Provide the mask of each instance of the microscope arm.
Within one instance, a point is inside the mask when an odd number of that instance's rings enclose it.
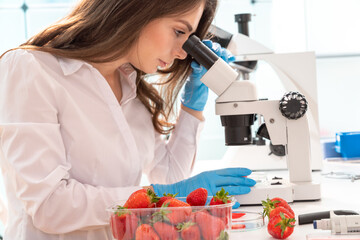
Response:
[[[296,53],[266,54],[246,54],[236,57],[236,61],[255,61],[262,60],[269,64],[275,71],[286,90],[297,91],[305,95],[308,102],[308,110],[306,114],[307,116],[310,134],[311,155],[312,169],[321,169],[322,164],[321,159],[323,159],[320,137],[320,130],[318,108],[318,103],[316,77],[316,58],[314,52],[300,52]]]

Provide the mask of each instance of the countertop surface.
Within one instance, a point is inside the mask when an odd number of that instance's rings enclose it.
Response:
[[[313,180],[321,182],[321,199],[316,201],[297,202],[289,203],[296,215],[308,213],[333,210],[353,210],[359,212],[360,210],[360,180],[350,181],[352,180],[343,176],[325,175],[328,173],[353,173],[360,175],[360,163],[332,162],[328,161],[324,161],[323,169],[312,173]],[[296,225],[293,234],[287,239],[291,240],[306,239],[308,235],[323,235],[325,239],[330,239],[325,236],[331,236],[329,230],[319,230],[313,229],[313,224],[307,224],[303,225]],[[264,227],[256,230],[240,232],[231,232],[230,239],[274,239],[267,232],[266,224]],[[194,175],[201,171],[220,168],[221,162],[219,161],[199,161],[195,167]],[[240,209],[246,211],[254,211],[258,212],[262,211],[262,206],[240,206]],[[268,171],[272,174],[275,172],[277,175],[282,174],[286,176],[288,174],[286,170],[280,171]],[[355,236],[351,239],[360,239],[360,235]],[[347,236],[343,235],[341,239],[346,239]],[[227,166],[221,166],[222,169]],[[338,240],[340,236],[336,236]]]

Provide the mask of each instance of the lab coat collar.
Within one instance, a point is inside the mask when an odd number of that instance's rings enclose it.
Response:
[[[127,84],[123,86],[126,90],[121,102],[123,104],[136,97],[136,78],[137,74],[134,68],[129,63],[125,63],[127,64],[124,64],[118,68],[121,74],[125,80],[126,80]],[[84,65],[92,66],[84,61],[75,59],[64,58],[58,57],[58,59],[59,63],[64,75],[67,76],[75,73],[76,72]]]
[[[73,59],[58,57],[58,60],[61,68],[65,76],[71,75],[72,74],[79,70],[84,64],[88,64],[87,63],[81,60]]]
[[[72,74],[79,70],[83,65],[87,65],[91,66],[91,65],[81,60],[74,59],[64,58],[59,57],[58,60],[62,70],[65,76],[67,76]],[[119,67],[119,69],[122,74],[128,81],[132,88],[136,89],[136,77],[137,75],[135,69],[128,63],[126,63]]]
[[[137,96],[136,93],[136,78],[137,74],[134,68],[128,63],[126,63],[119,67],[118,69],[120,72],[122,76],[122,79],[125,79],[126,84],[122,83],[123,92],[123,96],[121,102],[121,104],[125,104],[126,103],[130,100],[135,98]]]
[[[121,73],[128,81],[132,88],[136,89],[136,78],[137,74],[135,70],[131,65],[130,63],[127,63],[120,66],[119,69]]]

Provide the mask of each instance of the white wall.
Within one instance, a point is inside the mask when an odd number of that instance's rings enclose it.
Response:
[[[360,110],[357,106],[360,102],[360,94],[357,93],[360,88],[360,30],[360,16],[358,12],[360,8],[360,1],[356,0],[270,0],[258,1],[254,4],[246,0],[220,0],[220,4],[214,24],[232,33],[237,33],[237,26],[234,20],[234,14],[249,13],[253,14],[250,24],[250,37],[272,49],[277,53],[288,52],[315,51],[316,56],[320,130],[322,138],[333,137],[337,131],[360,131]],[[200,143],[198,159],[221,159],[226,150],[224,143],[224,133],[220,123],[219,116],[214,116],[214,107],[215,95],[211,93],[205,112],[207,120]],[[251,79],[257,83],[260,97],[274,99],[285,91],[271,68],[266,64],[259,62],[257,71],[251,74]]]
[[[240,13],[252,13],[253,17],[250,23],[250,37],[277,52],[315,51],[317,56],[317,76],[320,123],[322,137],[332,137],[336,131],[351,131],[360,130],[360,110],[356,107],[360,100],[356,90],[360,88],[360,44],[360,16],[357,12],[360,8],[360,0],[262,0],[252,4],[250,0],[221,0],[214,24],[232,33],[237,33],[237,26],[234,20],[234,15]],[[24,1],[21,0],[0,0],[0,53],[25,41],[26,37],[37,32],[66,13],[75,0],[29,0],[29,9],[27,13],[27,26],[24,25],[25,19],[20,7]],[[215,95],[211,92],[205,112],[207,121],[201,139],[198,155],[198,159],[220,159],[225,152],[223,128],[220,123],[219,116],[215,116],[214,105]],[[272,98],[282,94],[284,90],[270,67],[260,62],[257,71],[250,76],[258,84],[260,96]],[[17,8],[10,8],[5,6],[17,6]],[[337,57],[344,55],[348,57]]]

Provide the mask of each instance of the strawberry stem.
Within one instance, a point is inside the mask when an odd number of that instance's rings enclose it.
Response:
[[[267,216],[268,218],[271,211],[272,210],[276,208],[275,205],[275,204],[281,202],[277,200],[271,201],[273,200],[271,200],[267,197],[266,201],[263,200],[261,201],[264,208],[263,209],[263,214],[262,212],[263,217]]]
[[[226,190],[223,188],[221,188],[221,190],[217,192],[215,196],[214,195],[214,200],[219,201],[217,200],[221,200],[225,205],[228,202],[229,198],[228,194],[229,196],[229,193],[224,191]]]
[[[216,239],[219,240],[229,240],[229,236],[228,233],[223,230],[223,232],[222,230],[218,238]]]
[[[178,194],[179,193],[174,194],[168,193],[163,193],[163,196],[168,197],[173,197],[173,198],[177,196]]]
[[[195,225],[197,224],[191,221],[187,221],[189,222],[185,222],[177,224],[176,227],[178,230],[180,232],[194,225]]]
[[[156,193],[151,190],[152,189],[147,189],[147,194],[150,198],[151,203],[157,203],[160,199],[161,198],[157,196]]]
[[[120,206],[122,205],[118,205],[116,211],[113,213],[120,217],[121,215],[130,214],[131,214],[131,211],[125,209],[128,209],[125,207]]]
[[[281,235],[282,238],[283,236],[283,235],[287,227],[289,227],[293,228],[294,226],[295,225],[291,223],[295,223],[297,221],[293,218],[286,218],[284,214],[281,211],[280,213],[281,221],[275,225],[275,227],[280,226],[281,230],[282,230]]]

